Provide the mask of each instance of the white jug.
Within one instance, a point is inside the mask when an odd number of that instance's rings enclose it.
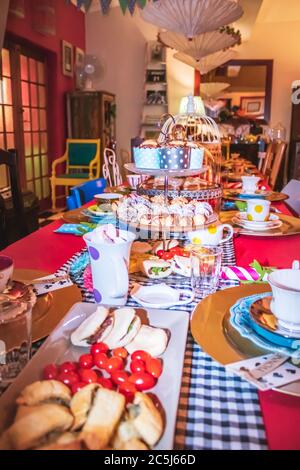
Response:
[[[130,256],[131,246],[135,238],[135,234],[125,231],[120,230],[118,233],[118,242],[109,242],[97,237],[94,231],[83,236],[84,240],[87,245],[90,257],[93,285],[93,292],[96,303],[115,306],[122,306],[126,304],[127,300],[129,284],[128,268]],[[100,229],[105,230],[105,225]],[[99,233],[99,229],[95,230]]]

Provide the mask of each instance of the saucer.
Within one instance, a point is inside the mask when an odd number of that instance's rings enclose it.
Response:
[[[242,227],[248,229],[256,231],[262,231],[269,230],[280,227],[282,224],[282,222],[276,214],[270,214],[269,219],[268,221],[249,221],[247,218],[247,213],[245,212],[240,212],[233,217],[233,222]]]
[[[300,338],[300,333],[285,329],[278,325],[277,319],[270,310],[270,303],[273,296],[265,296],[258,299],[251,304],[249,312],[250,312],[250,318],[254,331],[261,336],[271,342],[279,345],[280,346],[291,348],[293,342]]]
[[[194,300],[194,294],[190,289],[182,290],[175,289],[171,287],[166,284],[157,284],[150,286],[143,286],[139,284],[135,284],[132,289],[130,293],[131,297],[139,304],[146,308],[166,309],[175,306],[186,305],[190,303]]]
[[[95,216],[101,217],[104,216],[110,216],[114,215],[114,213],[111,209],[111,208],[110,204],[103,204],[103,206],[105,205],[107,209],[106,211],[103,207],[103,210],[99,208],[99,207],[96,203],[95,205],[89,206],[86,210],[91,214]]]

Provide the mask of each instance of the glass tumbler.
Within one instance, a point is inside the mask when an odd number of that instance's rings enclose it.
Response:
[[[30,358],[31,353],[32,319],[32,303],[10,299],[6,296],[0,294],[0,393],[6,389],[24,367]]]
[[[223,249],[217,246],[201,247],[197,248],[195,245],[191,251],[191,282],[192,288],[196,296],[202,298],[216,291],[219,283]]]

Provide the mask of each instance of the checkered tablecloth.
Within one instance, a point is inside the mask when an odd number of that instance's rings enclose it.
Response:
[[[267,449],[267,442],[258,397],[257,390],[248,383],[237,376],[229,373],[202,350],[195,342],[189,332],[187,341],[180,399],[178,409],[177,422],[174,446],[178,449],[229,449],[245,449],[258,450]],[[223,265],[235,265],[234,243],[231,240],[223,245]],[[81,289],[84,301],[94,302],[93,295],[84,288],[83,281],[83,270],[79,270],[74,279]],[[85,250],[72,257],[60,270],[68,271],[84,256]],[[187,306],[174,307],[174,309],[192,312],[195,306],[201,299],[197,298],[194,302]],[[238,284],[234,281],[230,282],[226,281],[220,285],[221,290]],[[179,279],[174,276],[168,284],[174,287],[180,286]],[[129,297],[128,305],[137,307],[137,304]],[[139,282],[145,284],[152,282],[141,278]],[[131,283],[138,279],[131,279]]]

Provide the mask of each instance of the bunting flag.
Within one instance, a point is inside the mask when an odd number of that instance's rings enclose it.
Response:
[[[134,13],[136,2],[136,0],[128,0],[128,8],[132,16]]]
[[[123,14],[125,14],[128,4],[127,0],[119,0],[119,3],[122,10]]]
[[[140,8],[142,9],[146,6],[147,2],[147,0],[137,0],[137,2]]]
[[[112,0],[99,0],[100,2],[100,6],[103,14],[107,14],[109,10],[110,6]]]

